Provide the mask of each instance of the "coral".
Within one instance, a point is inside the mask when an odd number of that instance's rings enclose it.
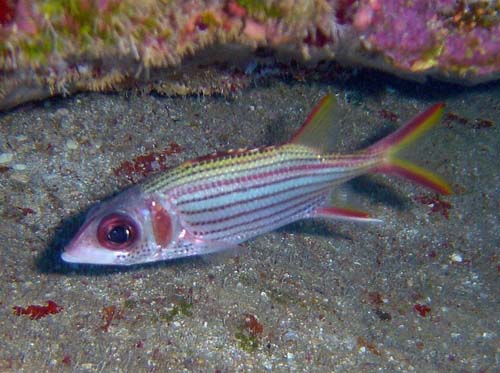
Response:
[[[0,0],[0,110],[25,102],[60,94],[67,95],[77,91],[102,91],[141,87],[145,91],[154,90],[164,94],[215,93],[226,94],[247,85],[250,79],[242,71],[264,55],[265,62],[278,63],[283,70],[292,59],[301,62],[337,59],[341,61],[376,67],[395,73],[426,74],[473,83],[496,78],[500,72],[500,3],[492,1],[441,0],[434,2],[423,0],[202,0]]]
[[[451,77],[474,78],[486,78],[491,74],[497,74],[500,70],[500,1],[479,1],[451,0],[425,1],[403,0],[365,0],[356,13],[353,24],[363,39],[363,44],[368,50],[381,52],[390,64],[404,71],[418,72],[436,69]]]

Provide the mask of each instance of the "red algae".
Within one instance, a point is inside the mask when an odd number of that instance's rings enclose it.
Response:
[[[421,195],[414,198],[417,202],[428,206],[432,209],[429,212],[429,214],[439,213],[448,220],[449,214],[448,210],[453,208],[449,202],[441,200],[439,196],[434,197]]]
[[[262,334],[263,330],[263,326],[259,321],[255,315],[251,314],[245,314],[245,318],[244,322],[245,328],[249,331],[252,336],[256,336]]]
[[[61,362],[65,365],[70,366],[72,361],[71,356],[69,355],[64,355],[64,356]]]
[[[25,216],[30,215],[35,213],[35,211],[33,209],[25,207],[22,207],[16,206],[17,209],[21,211],[21,213]]]
[[[473,123],[472,126],[473,128],[478,129],[488,128],[493,127],[494,124],[492,120],[479,118],[476,118]]]
[[[360,337],[357,338],[357,343],[358,347],[363,347],[375,355],[380,356],[382,355],[382,352],[377,348],[375,344],[369,341],[365,338],[360,336]]]
[[[445,116],[443,120],[443,125],[448,128],[453,128],[453,125],[456,124],[475,129],[479,129],[490,128],[494,126],[494,122],[489,119],[479,118],[475,118],[474,120],[464,117],[452,112],[448,112]]]
[[[368,302],[375,307],[379,307],[384,303],[381,294],[377,292],[369,292],[367,296]]]
[[[468,119],[457,114],[452,112],[448,112],[445,116],[443,120],[443,125],[447,127],[448,128],[453,128],[453,124],[457,124],[466,125],[470,122],[469,121]]]
[[[398,115],[393,112],[386,109],[380,109],[378,113],[384,119],[393,122],[397,122],[399,118],[398,119]]]
[[[31,320],[38,320],[47,316],[50,314],[56,314],[62,311],[63,307],[60,306],[52,300],[48,300],[46,306],[38,305],[30,305],[26,307],[16,306],[13,307],[14,313],[16,316],[27,315],[29,316]]]
[[[418,303],[414,305],[413,308],[421,317],[425,317],[431,312],[431,308],[428,306],[424,304],[418,304]]]
[[[0,25],[5,25],[9,23],[14,19],[15,13],[16,0],[0,0]]]
[[[168,156],[181,152],[182,148],[176,143],[172,142],[160,152],[152,152],[138,156],[131,161],[125,161],[121,163],[119,167],[114,169],[114,174],[117,176],[125,176],[130,182],[136,182],[155,172],[164,171],[169,168],[167,161]]]
[[[108,332],[110,327],[113,320],[118,319],[118,320],[123,318],[123,316],[122,311],[118,309],[115,305],[110,305],[112,306],[103,307],[102,312],[102,318],[104,322],[104,324],[100,326],[100,329],[105,332]]]

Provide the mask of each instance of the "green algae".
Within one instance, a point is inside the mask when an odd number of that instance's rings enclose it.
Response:
[[[259,16],[263,15],[268,18],[280,18],[284,16],[283,11],[277,6],[272,4],[270,5],[264,1],[256,0],[238,0],[239,5],[240,5],[247,10],[249,14],[258,18],[262,18]]]
[[[244,332],[242,331],[238,331],[240,332],[235,333],[235,337],[238,342],[238,346],[243,350],[250,353],[255,351],[259,348],[260,344],[257,336],[255,335],[248,335]]]
[[[34,62],[38,63],[43,64],[47,62],[47,57],[53,48],[52,44],[49,40],[41,38],[34,38],[30,40],[22,40],[20,43],[20,47],[26,54],[28,59]]]
[[[165,321],[169,323],[173,321],[175,317],[180,316],[188,316],[188,317],[192,316],[191,307],[192,309],[192,304],[186,301],[186,300],[182,300],[177,304],[175,304],[171,310],[167,312],[161,314],[160,317],[163,321]]]

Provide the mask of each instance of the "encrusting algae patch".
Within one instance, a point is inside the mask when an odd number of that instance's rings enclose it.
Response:
[[[252,50],[260,45],[295,44],[299,41],[298,35],[307,35],[311,26],[325,28],[323,32],[328,33],[330,5],[323,0],[313,2],[302,0],[293,2],[277,1],[268,2],[246,1],[204,1],[194,0],[181,2],[150,0],[138,2],[133,0],[117,1],[49,0],[43,1],[1,0],[0,7],[4,14],[0,21],[0,69],[4,77],[0,84],[0,108],[6,108],[28,100],[60,94],[66,95],[76,91],[106,91],[130,86],[130,80],[141,82],[150,82],[156,68],[176,67],[191,56],[208,46],[238,44],[244,49]],[[190,89],[177,74],[183,75],[188,69],[181,73],[170,72],[156,89],[169,93],[187,94],[198,90],[195,82]],[[224,48],[215,46],[212,51],[215,55],[208,58],[223,62],[231,53]],[[205,88],[202,93],[211,93],[210,85],[201,83]],[[224,87],[219,82],[217,91],[223,91]],[[203,58],[197,58],[197,63],[203,63]]]
[[[194,0],[184,1],[150,0],[141,1],[127,0],[0,0],[0,111],[25,102],[57,95],[68,95],[78,91],[106,91],[135,88],[167,94],[228,94],[248,84],[252,65],[256,60],[285,71],[296,62],[306,62],[313,70],[317,62],[334,60],[344,64],[377,68],[414,78],[421,79],[428,75],[461,83],[473,84],[498,78],[500,70],[500,44],[495,42],[500,35],[500,9],[498,2],[446,1],[429,2],[425,1],[321,0]],[[398,41],[403,28],[405,37]]]

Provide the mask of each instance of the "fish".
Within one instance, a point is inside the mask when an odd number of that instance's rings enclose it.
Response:
[[[186,162],[175,168],[161,172],[101,203],[90,210],[81,228],[60,254],[64,262],[106,265],[131,265],[207,254],[236,247],[248,240],[299,220],[313,218],[337,219],[360,222],[380,221],[364,211],[334,203],[333,194],[347,181],[367,173],[393,175],[401,177],[441,194],[448,195],[452,192],[449,184],[440,176],[398,156],[400,152],[439,122],[444,109],[444,103],[435,104],[392,133],[364,149],[348,154],[341,154],[329,151],[328,132],[334,122],[335,96],[328,93],[315,107],[291,140],[284,144],[250,149],[237,149],[202,157]]]

